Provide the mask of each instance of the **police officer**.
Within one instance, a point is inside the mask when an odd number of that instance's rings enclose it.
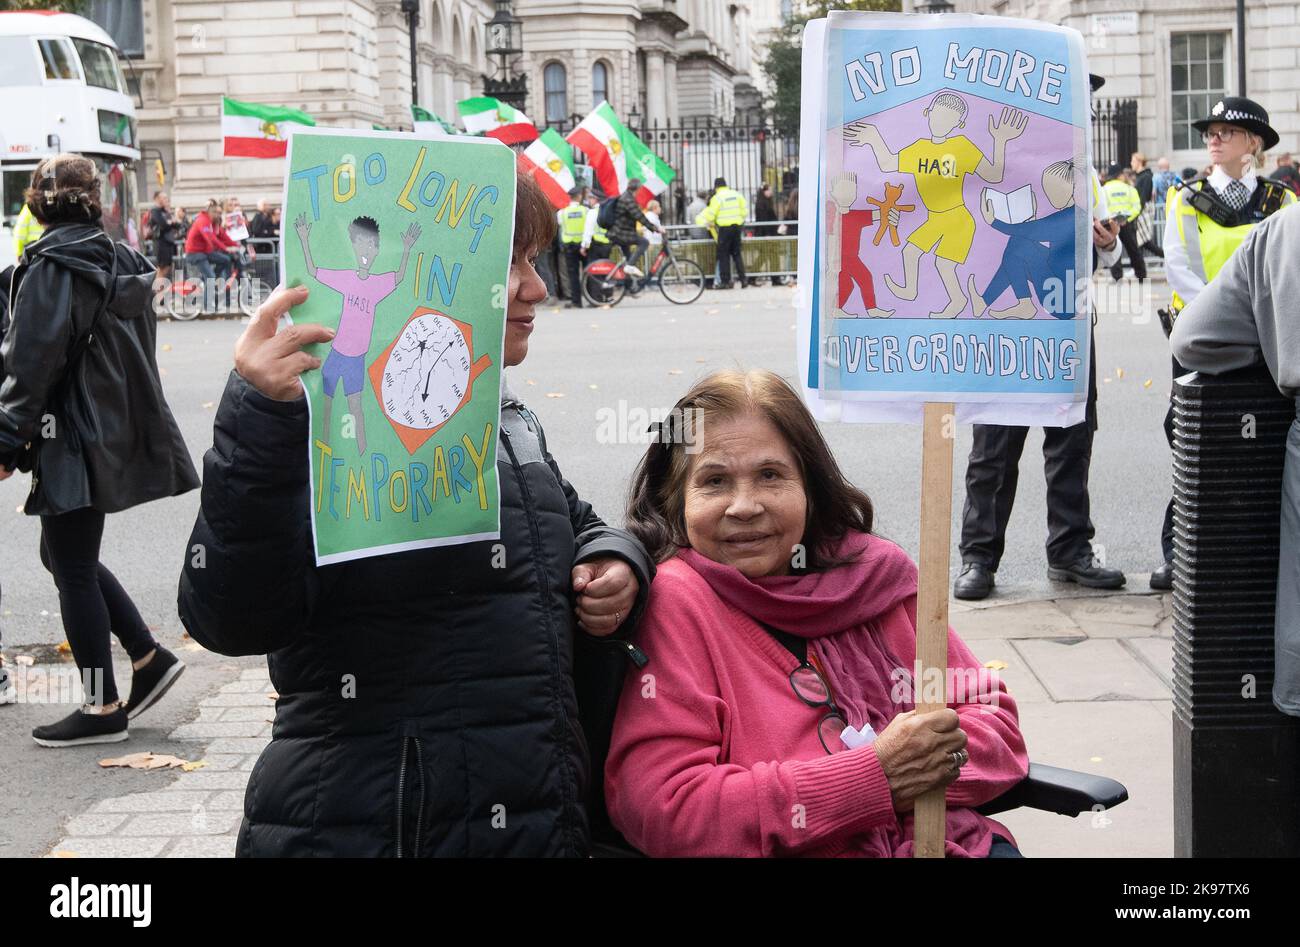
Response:
[[[565,257],[565,270],[571,296],[570,307],[579,308],[583,306],[580,282],[580,272],[582,264],[582,244],[589,210],[578,201],[583,191],[580,187],[574,187],[567,192],[570,199],[569,205],[557,212],[560,239]]]
[[[1193,123],[1206,142],[1212,169],[1210,174],[1171,188],[1166,201],[1165,248],[1167,277],[1173,294],[1169,310],[1161,315],[1167,334],[1179,312],[1212,281],[1257,224],[1297,199],[1281,182],[1257,176],[1264,152],[1278,143],[1280,137],[1268,123],[1268,114],[1258,103],[1243,97],[1225,97],[1212,108],[1208,117]],[[1173,577],[1173,498],[1166,507],[1161,538],[1164,561],[1151,575],[1150,584],[1153,589],[1171,590]],[[1172,396],[1164,426],[1170,446],[1173,442]],[[1173,378],[1188,371],[1171,355]]]
[[[1146,280],[1147,272],[1142,249],[1139,243],[1135,224],[1142,210],[1142,202],[1139,192],[1129,179],[1133,172],[1116,164],[1108,170],[1107,179],[1103,187],[1109,212],[1114,218],[1120,218],[1119,240],[1128,256],[1135,275],[1140,282]],[[1115,280],[1122,279],[1123,261],[1118,259],[1111,268],[1111,274]]]
[[[587,215],[581,244],[582,254],[589,263],[595,261],[609,258],[611,252],[610,243],[606,228],[599,226],[598,219],[600,200],[593,192],[587,192]]]
[[[1114,589],[1125,585],[1124,573],[1099,563],[1090,544],[1095,532],[1090,516],[1088,481],[1093,439],[1096,427],[1095,339],[1089,361],[1089,389],[1084,421],[1069,427],[1044,427],[1043,449],[1047,490],[1048,538],[1046,548],[1050,580],[1071,581],[1087,587]],[[1028,427],[975,424],[965,481],[966,493],[959,548],[964,566],[952,589],[956,599],[981,600],[990,594],[1005,546],[1005,533],[1015,498],[1020,462]],[[1093,223],[1094,268],[1111,266],[1120,256],[1119,227],[1114,221],[1095,171],[1091,171]],[[1092,91],[1096,91],[1104,81],[1098,76],[1090,76]]]
[[[44,232],[45,228],[35,217],[24,202],[13,229],[13,242],[16,259],[21,260],[26,247],[40,238]]]
[[[731,264],[734,259],[741,288],[747,283],[741,252],[742,227],[748,215],[748,204],[743,194],[727,186],[725,179],[719,176],[714,183],[714,192],[705,210],[696,217],[695,224],[711,228],[716,227],[717,237],[717,253],[720,270],[719,288],[731,288]]]

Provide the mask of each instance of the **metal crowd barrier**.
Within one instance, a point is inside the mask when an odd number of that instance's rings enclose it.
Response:
[[[744,223],[741,250],[747,276],[774,277],[789,277],[797,274],[797,220],[758,223],[750,222]],[[707,236],[697,236],[704,229],[691,225],[664,225],[673,238],[673,251],[679,258],[693,260],[711,277],[717,266],[716,240]],[[784,225],[788,232],[782,235],[775,232]]]

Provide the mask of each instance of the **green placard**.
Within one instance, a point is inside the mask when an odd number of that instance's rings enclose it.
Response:
[[[490,139],[422,139],[410,134],[317,129],[296,133],[289,143],[281,253],[282,283],[311,289],[307,302],[292,311],[295,323],[320,323],[336,330],[333,342],[312,347],[323,366],[303,375],[311,416],[308,451],[316,561],[322,564],[425,547],[499,538],[499,499],[496,462],[503,335],[514,220],[515,157],[508,147]]]

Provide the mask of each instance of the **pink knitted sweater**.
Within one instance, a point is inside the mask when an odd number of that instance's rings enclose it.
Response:
[[[632,845],[651,856],[816,856],[909,857],[912,852],[912,817],[895,813],[888,783],[872,745],[826,754],[816,730],[825,709],[808,707],[794,694],[788,675],[800,662],[754,619],[807,638],[852,726],[871,725],[878,734],[895,715],[913,707],[910,682],[915,653],[915,567],[898,546],[858,533],[845,547],[864,553],[858,563],[817,574],[748,580],[736,570],[686,551],[659,567],[638,640],[651,663],[629,673],[621,698],[606,769],[607,804],[613,822]],[[995,798],[1025,776],[1029,763],[1013,700],[997,680],[979,693],[970,685],[981,666],[955,633],[949,630],[949,668],[962,671],[949,682],[949,701],[968,737],[969,761],[947,792],[947,855],[985,857],[994,831],[1013,841],[1010,831],[970,808]]]

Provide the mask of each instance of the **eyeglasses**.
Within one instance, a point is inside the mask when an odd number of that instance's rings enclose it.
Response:
[[[828,707],[828,713],[822,717],[818,724],[818,736],[827,753],[832,754],[845,746],[840,738],[847,725],[847,720],[834,701],[829,686],[820,672],[805,660],[789,674],[789,679],[796,696],[810,707]]]
[[[1227,143],[1231,141],[1239,134],[1245,134],[1245,130],[1231,127],[1216,131],[1207,131],[1202,133],[1203,142],[1207,144],[1216,139],[1223,143]]]

